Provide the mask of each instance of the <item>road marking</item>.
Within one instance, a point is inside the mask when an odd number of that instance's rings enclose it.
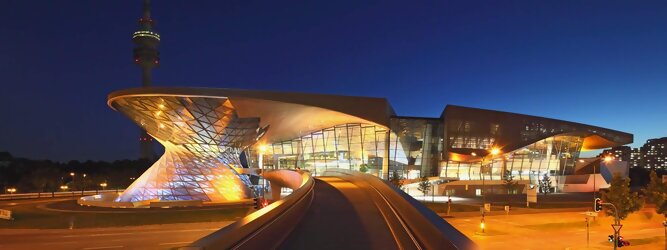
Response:
[[[192,242],[172,242],[170,243],[165,243],[157,244],[161,246],[164,245],[171,245],[184,244],[188,244]]]
[[[125,246],[106,246],[104,247],[95,247],[83,248],[85,250],[102,249],[106,249],[117,248],[122,248]]]

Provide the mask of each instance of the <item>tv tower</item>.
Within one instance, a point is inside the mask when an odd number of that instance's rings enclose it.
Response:
[[[132,34],[132,39],[136,46],[133,51],[134,61],[142,70],[142,87],[150,87],[152,83],[152,70],[159,65],[159,53],[158,48],[160,41],[160,36],[153,28],[154,22],[151,16],[149,0],[144,0],[143,9],[143,15],[138,21],[139,29]],[[142,130],[139,138],[140,144],[140,158],[152,160],[155,158],[155,154],[153,146],[153,138],[149,136],[145,130]]]

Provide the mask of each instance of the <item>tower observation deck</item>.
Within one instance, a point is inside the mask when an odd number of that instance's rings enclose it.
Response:
[[[133,51],[134,63],[138,65],[142,71],[142,87],[150,87],[152,83],[152,70],[159,65],[160,60],[158,47],[160,43],[160,35],[153,29],[154,21],[151,17],[150,4],[150,0],[144,0],[143,9],[143,15],[138,21],[139,26],[138,30],[133,33],[132,39],[136,46]],[[144,130],[142,130],[139,138],[140,144],[140,158],[153,160],[155,156],[153,146],[153,138]]]

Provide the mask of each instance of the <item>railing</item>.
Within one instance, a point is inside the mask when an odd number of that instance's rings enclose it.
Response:
[[[397,215],[400,224],[395,227],[403,227],[407,232],[403,237],[411,237],[405,241],[414,241],[414,245],[418,248],[431,249],[477,249],[477,247],[471,240],[417,200],[385,181],[372,175],[343,169],[329,169],[324,173],[334,175],[345,180],[351,180],[353,183],[366,184],[376,191],[391,207],[391,211]]]
[[[0,196],[0,200],[28,199],[47,198],[75,197],[89,195],[93,195],[107,193],[121,192],[125,189],[120,189],[118,190],[115,189],[111,190],[99,190],[77,191],[55,192],[26,193],[2,194]]]
[[[287,174],[294,174],[301,175],[302,180],[300,188],[294,190],[290,195],[248,215],[240,220],[233,223],[207,236],[192,243],[188,246],[179,249],[184,250],[235,249],[275,249],[291,232],[309,208],[314,196],[314,181],[308,172],[296,172],[283,170]]]

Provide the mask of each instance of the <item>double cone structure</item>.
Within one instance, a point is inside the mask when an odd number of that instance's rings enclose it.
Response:
[[[259,127],[259,118],[239,118],[234,107],[227,98],[218,97],[155,96],[149,95],[139,95],[135,96],[124,96],[109,101],[110,105],[130,118],[166,147],[164,155],[156,162],[117,198],[117,202],[188,200],[198,200],[214,203],[239,200],[251,197],[248,177],[237,173],[233,168],[241,168],[240,155],[245,148],[254,143],[263,132]]]

